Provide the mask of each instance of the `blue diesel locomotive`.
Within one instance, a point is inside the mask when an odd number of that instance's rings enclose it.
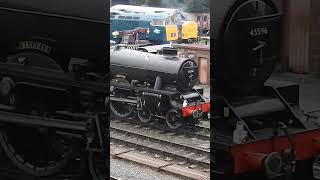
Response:
[[[117,43],[121,43],[121,36],[119,32],[139,28],[147,28],[149,29],[148,33],[144,34],[139,34],[139,39],[144,40],[148,40],[154,44],[163,44],[167,43],[171,41],[188,41],[196,39],[198,36],[198,27],[196,22],[192,21],[188,21],[186,17],[182,11],[177,9],[147,7],[126,5],[116,5],[111,7],[110,12],[110,19],[111,23],[110,30],[110,39],[116,41]]]

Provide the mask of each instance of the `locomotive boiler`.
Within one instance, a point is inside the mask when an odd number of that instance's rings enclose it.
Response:
[[[236,179],[242,177],[263,176],[269,179],[277,178],[296,179],[319,177],[318,169],[320,149],[319,144],[320,132],[318,127],[312,119],[302,111],[299,105],[299,86],[295,84],[268,80],[280,56],[279,50],[281,45],[281,17],[272,1],[268,0],[218,0],[214,3],[213,16],[213,32],[215,47],[214,69],[215,75],[214,82],[214,107],[212,123],[213,129],[212,153],[214,160],[212,167],[214,179]]]
[[[61,179],[92,179],[99,180],[106,179],[108,170],[107,163],[108,148],[107,139],[107,127],[109,95],[109,78],[108,69],[109,65],[106,48],[108,45],[104,38],[108,31],[107,15],[104,1],[70,1],[50,0],[44,1],[0,0],[0,22],[3,28],[0,29],[0,162],[0,176],[2,177],[4,173],[11,178],[36,179],[48,178]]]
[[[199,92],[193,88],[197,80],[197,63],[190,59],[177,57],[174,50],[169,48],[165,48],[162,55],[143,52],[127,49],[125,47],[115,46],[110,50],[112,84],[111,85],[111,110],[117,117],[124,118],[128,117],[136,110],[138,118],[143,122],[147,123],[151,121],[153,117],[165,119],[168,126],[172,129],[176,129],[180,127],[185,123],[194,125],[201,119],[207,116],[210,106]]]
[[[122,75],[129,79],[133,79],[137,80],[141,82],[145,82],[152,83],[156,89],[168,88],[169,87],[174,87],[182,91],[191,90],[197,81],[198,69],[197,64],[193,60],[185,58],[180,58],[176,56],[167,55],[163,56],[138,51],[134,51],[124,48],[118,47],[118,49],[111,49],[111,65],[112,69],[111,73],[113,76],[118,75]]]

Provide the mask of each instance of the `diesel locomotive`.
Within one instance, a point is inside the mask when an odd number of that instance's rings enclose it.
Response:
[[[115,5],[110,8],[110,20],[112,25],[110,32],[110,38],[118,43],[122,42],[121,41],[121,36],[119,32],[129,30],[133,30],[137,28],[147,28],[149,33],[142,33],[138,35],[140,40],[147,40],[154,44],[163,44],[168,43],[172,41],[187,42],[191,42],[198,38],[198,25],[195,21],[191,21],[186,17],[185,13],[177,9],[148,7],[127,5]]]
[[[37,1],[33,0],[28,1],[20,0],[0,0],[0,23],[2,27],[0,31],[0,177],[7,176],[11,178],[28,179],[91,179],[98,180],[107,179],[108,169],[107,163],[108,151],[107,133],[109,112],[109,75],[108,71],[109,63],[106,49],[108,45],[105,36],[109,29],[104,1],[99,1],[72,0],[68,1],[56,0]]]
[[[299,85],[285,82],[273,81],[269,79],[280,56],[281,38],[281,23],[282,15],[278,13],[277,8],[271,0],[214,0],[213,14],[214,62],[214,106],[212,123],[213,129],[211,151],[213,158],[212,167],[213,179],[235,179],[262,176],[268,179],[308,179],[319,178],[320,132],[319,127],[315,121],[302,111],[299,105]]]
[[[133,50],[118,45],[110,49],[111,74],[110,107],[114,115],[119,118],[127,118],[136,113],[139,120],[147,124],[155,118],[165,119],[167,126],[172,129],[176,129],[186,124],[191,125],[195,125],[202,119],[207,118],[210,107],[210,103],[205,99],[199,90],[193,88],[197,81],[197,64],[193,60],[186,58],[181,58],[176,55],[176,51],[170,48],[164,48],[161,55]]]

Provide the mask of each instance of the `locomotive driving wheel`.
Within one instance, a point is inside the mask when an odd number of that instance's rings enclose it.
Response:
[[[29,174],[39,177],[52,175],[61,171],[65,167],[69,160],[73,158],[75,153],[74,148],[69,144],[68,140],[58,136],[52,131],[45,128],[44,129],[38,128],[31,128],[23,127],[15,125],[9,125],[0,129],[0,143],[5,153],[9,159],[16,167]]]
[[[49,176],[60,172],[67,166],[68,162],[76,156],[80,143],[68,137],[57,134],[54,129],[35,126],[22,126],[12,123],[14,124],[5,124],[0,127],[0,145],[9,160],[19,169],[28,174],[39,177]],[[20,88],[20,89],[14,91],[10,96],[10,101],[4,101],[0,102],[16,107],[16,111],[25,114],[35,116],[45,116],[48,112],[44,102],[40,98],[45,96],[36,93],[29,89]],[[8,58],[8,63],[17,63],[26,66],[31,66],[39,68],[45,68],[49,70],[53,70],[59,72],[64,73],[58,64],[50,57],[41,53],[23,52]]]
[[[132,106],[131,108],[130,106],[125,104],[126,103],[118,102],[110,102],[110,108],[112,112],[116,117],[121,118],[126,118],[130,116],[133,112]]]
[[[182,119],[177,110],[172,109],[170,110],[169,110],[166,116],[166,122],[167,126],[171,129],[175,129],[174,130],[179,128],[184,125],[183,124]]]
[[[139,120],[144,123],[150,123],[152,120],[152,115],[151,111],[143,108],[144,109],[139,109],[137,112]]]
[[[89,152],[88,158],[89,170],[92,177],[92,180],[106,180],[107,178],[106,173],[106,169],[102,168],[105,167],[106,167],[106,162],[105,157],[106,159],[105,153],[103,153]]]
[[[110,101],[110,108],[112,112],[116,117],[121,118],[126,118],[132,115],[133,111],[133,108],[129,105],[124,102],[112,101]],[[117,83],[126,85],[130,85],[130,84],[126,79],[122,78],[118,78],[111,80]],[[117,97],[121,98],[125,98],[125,94],[120,92],[118,92],[114,95]]]

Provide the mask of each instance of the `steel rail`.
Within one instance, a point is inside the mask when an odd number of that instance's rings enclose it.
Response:
[[[161,154],[181,160],[184,160],[190,163],[198,164],[205,167],[210,167],[210,150],[206,150],[189,146],[183,145],[184,144],[175,143],[160,139],[149,136],[147,136],[132,132],[117,128],[110,127],[110,140],[131,146],[140,148],[146,150],[146,149],[153,153]],[[177,151],[171,151],[166,148],[162,147],[170,147]],[[196,159],[200,157],[204,157],[207,161],[200,159]],[[148,140],[147,145],[140,141],[144,141]],[[135,142],[131,139],[137,139],[140,142]],[[115,132],[122,135],[115,136]],[[161,146],[161,148],[154,146],[155,144]]]

